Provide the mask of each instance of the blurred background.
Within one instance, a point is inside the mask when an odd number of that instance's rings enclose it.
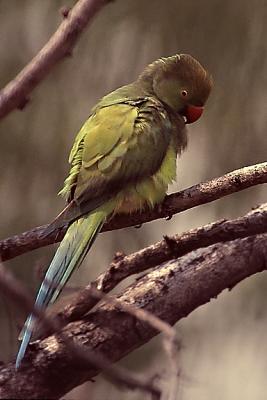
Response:
[[[266,161],[267,91],[267,0],[231,0],[185,0],[146,1],[140,0],[118,0],[112,2],[101,11],[79,41],[72,56],[55,68],[33,93],[32,99],[23,112],[15,111],[0,122],[1,143],[0,148],[0,234],[3,238],[51,221],[64,206],[57,194],[68,171],[67,157],[76,133],[87,118],[94,103],[106,93],[135,79],[145,65],[157,58],[181,52],[190,53],[204,64],[214,77],[215,85],[204,115],[199,122],[189,127],[189,146],[178,162],[178,183],[169,189],[175,191],[244,166]],[[188,400],[225,399],[266,399],[267,342],[266,337],[267,321],[266,306],[267,274],[260,274],[241,283],[230,292],[225,292],[177,324],[177,331],[183,345],[180,356],[181,376],[179,399]],[[82,286],[104,269],[116,251],[132,252],[162,238],[162,234],[174,234],[222,218],[231,218],[244,214],[252,207],[266,200],[266,188],[259,186],[175,216],[171,221],[152,222],[139,229],[132,228],[100,235],[93,250],[70,282],[71,286]],[[60,7],[73,5],[72,1],[0,0],[0,86],[2,87],[24,67],[46,42],[61,21]],[[34,295],[44,269],[48,264],[55,247],[51,246],[20,257],[7,263],[9,267]],[[19,311],[11,307],[6,299],[0,296],[0,352],[2,361],[14,358],[17,347],[17,333],[24,317]],[[99,377],[96,382],[85,384],[63,398],[70,399],[112,400],[123,399],[132,400],[145,399],[144,394],[122,391]],[[124,365],[134,370],[152,373],[156,371],[164,373],[164,357],[159,338],[155,339],[122,361]]]

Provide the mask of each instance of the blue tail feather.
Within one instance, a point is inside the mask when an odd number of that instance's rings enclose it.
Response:
[[[102,210],[96,210],[95,212],[72,223],[68,229],[49,267],[39,290],[35,303],[35,308],[44,309],[56,300],[62,289],[76,267],[80,265],[93,243],[98,233],[101,229],[106,219],[107,213]],[[16,361],[16,368],[19,368],[20,365],[32,336],[33,331],[36,323],[36,317],[31,313],[26,321],[23,329],[21,333],[22,340]]]

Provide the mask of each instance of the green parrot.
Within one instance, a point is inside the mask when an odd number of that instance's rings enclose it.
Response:
[[[36,299],[35,307],[43,309],[55,301],[76,267],[80,265],[106,220],[118,213],[129,213],[149,207],[153,207],[164,199],[168,186],[176,177],[176,157],[185,149],[187,142],[185,124],[194,122],[200,117],[212,86],[212,79],[198,61],[186,54],[178,54],[167,58],[162,58],[148,65],[135,82],[120,88],[103,97],[92,110],[90,116],[77,135],[69,157],[70,172],[60,193],[68,200],[68,205],[51,224],[48,229],[47,234],[57,228],[67,226],[67,231],[49,267]],[[16,367],[19,367],[31,338],[36,320],[32,313],[26,321],[22,333],[22,342],[17,356]]]

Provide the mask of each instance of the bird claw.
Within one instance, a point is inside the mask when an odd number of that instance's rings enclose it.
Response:
[[[142,227],[142,224],[141,224],[134,226],[134,228],[139,229]]]

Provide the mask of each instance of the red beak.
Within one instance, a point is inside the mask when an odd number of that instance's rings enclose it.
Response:
[[[192,123],[198,120],[201,116],[204,110],[204,107],[198,106],[188,105],[186,108],[184,115],[185,116],[187,121],[186,122],[187,124]]]

